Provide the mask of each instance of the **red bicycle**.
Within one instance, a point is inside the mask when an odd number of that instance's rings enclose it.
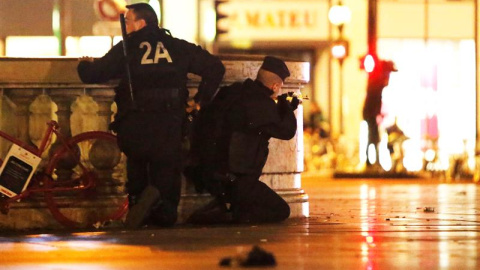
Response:
[[[98,227],[110,221],[122,219],[128,208],[128,201],[123,191],[123,182],[114,176],[119,175],[118,168],[122,155],[117,145],[115,136],[111,133],[99,131],[85,132],[67,139],[59,131],[59,124],[55,121],[50,121],[39,147],[32,146],[15,138],[4,132],[0,131],[0,136],[13,143],[12,147],[20,147],[39,158],[48,149],[48,158],[43,159],[42,170],[36,170],[28,183],[17,193],[8,194],[0,200],[0,211],[7,215],[10,209],[10,204],[28,197],[40,197],[31,195],[42,194],[48,208],[58,222],[68,228],[79,228]],[[11,170],[14,179],[23,170]],[[56,142],[52,144],[53,134],[57,137]],[[4,161],[0,157],[0,166]],[[4,167],[9,166],[7,161]]]

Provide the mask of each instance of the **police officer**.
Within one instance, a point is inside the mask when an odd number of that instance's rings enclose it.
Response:
[[[200,224],[226,222],[232,221],[238,223],[278,222],[288,218],[290,211],[288,204],[277,194],[265,184],[259,180],[269,152],[268,146],[270,138],[288,140],[294,137],[297,127],[294,112],[300,101],[295,97],[289,102],[287,98],[287,94],[279,95],[285,79],[290,73],[285,63],[280,59],[270,56],[266,56],[258,72],[256,80],[248,79],[241,83],[235,83],[221,89],[213,101],[211,108],[200,113],[198,120],[197,135],[193,145],[193,150],[198,157],[200,165],[189,176],[199,178],[202,185],[217,198],[204,207],[194,212],[188,221]],[[198,183],[199,179],[193,179]]]
[[[378,148],[380,140],[379,127],[378,123],[381,116],[382,98],[383,89],[388,86],[391,72],[398,71],[392,61],[381,60],[369,77],[368,82],[367,91],[364,103],[363,112],[363,117],[368,125],[368,131],[367,156],[368,156],[370,145],[373,145],[375,149],[375,162],[371,164],[371,159],[367,158],[367,168],[383,170],[379,164],[379,153]]]
[[[215,94],[225,72],[225,68],[219,59],[197,45],[172,37],[168,30],[159,28],[157,16],[151,6],[145,3],[138,3],[126,6],[125,20],[127,36],[125,41],[128,49],[128,58],[124,58],[122,41],[117,44],[101,58],[95,60],[85,57],[79,59],[78,74],[84,83],[99,83],[114,79],[120,79],[119,85],[115,89],[115,99],[118,109],[115,119],[110,128],[117,133],[119,147],[127,155],[127,180],[126,187],[129,199],[129,212],[126,219],[126,227],[137,228],[150,221],[159,226],[171,226],[177,221],[177,209],[180,197],[181,151],[182,129],[185,119],[185,107],[188,96],[187,84],[187,73],[193,73],[202,77],[195,100],[201,106],[207,105]],[[130,90],[128,77],[125,67],[127,62],[131,72],[132,94]]]

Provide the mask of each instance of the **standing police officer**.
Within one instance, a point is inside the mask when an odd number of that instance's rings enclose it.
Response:
[[[110,128],[117,133],[119,147],[127,156],[127,179],[126,187],[129,199],[129,212],[126,219],[126,227],[139,228],[149,220],[158,226],[171,226],[177,221],[177,208],[180,200],[181,176],[181,151],[182,129],[185,119],[185,107],[188,96],[187,84],[187,73],[193,73],[202,77],[195,100],[201,106],[207,105],[215,94],[225,72],[225,68],[219,59],[197,45],[172,37],[168,30],[159,28],[157,16],[151,6],[145,3],[126,5],[125,19],[127,39],[117,44],[104,56],[96,60],[87,57],[79,58],[78,73],[84,83],[101,83],[113,79],[120,79],[120,83],[115,89],[115,99],[118,109],[115,119]],[[131,74],[132,94],[130,90],[128,77],[125,66],[128,63]],[[124,58],[122,42],[126,42],[128,58]]]
[[[270,56],[266,56],[259,70],[255,81],[250,79],[221,88],[212,102],[212,106],[199,113],[196,125],[194,143],[192,147],[194,155],[198,160],[198,166],[186,174],[196,182],[197,186],[203,187],[216,197],[214,201],[206,206],[194,212],[188,221],[199,224],[229,222],[230,211],[234,222],[239,223],[279,222],[289,217],[290,209],[287,203],[269,187],[259,180],[269,153],[268,147],[270,138],[288,140],[294,137],[297,127],[294,112],[300,102],[295,96],[291,102],[287,101],[287,94],[279,95],[285,79],[290,73],[285,63],[280,59]]]

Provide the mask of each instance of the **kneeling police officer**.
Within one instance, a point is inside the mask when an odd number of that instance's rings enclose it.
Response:
[[[182,129],[185,119],[185,109],[188,92],[186,85],[188,72],[202,77],[195,100],[201,106],[207,105],[215,94],[225,72],[225,68],[219,59],[197,45],[172,37],[169,31],[158,26],[158,21],[155,11],[147,3],[139,3],[126,6],[125,22],[127,35],[126,40],[120,42],[102,57],[95,60],[85,57],[79,59],[78,74],[84,83],[100,83],[119,78],[121,83],[115,88],[115,101],[119,110],[111,127],[117,134],[119,147],[127,156],[127,178],[126,188],[129,199],[129,212],[126,219],[126,227],[131,228],[139,228],[148,221],[160,226],[171,226],[177,221],[177,209],[180,199],[181,151]],[[125,66],[126,62],[131,72],[131,92]],[[126,42],[128,58],[124,57],[122,42]]]
[[[256,80],[249,79],[221,88],[212,102],[212,106],[201,111],[195,121],[194,133],[192,149],[193,165],[186,170],[186,175],[193,180],[199,190],[205,189],[215,196],[215,200],[194,212],[188,221],[192,223],[203,224],[222,223],[226,222],[247,223],[278,222],[282,221],[289,217],[290,211],[289,205],[275,192],[259,180],[269,152],[268,146],[270,137],[288,141],[295,136],[297,127],[294,111],[299,104],[299,100],[295,97],[288,101],[287,94],[279,95],[284,82],[290,73],[284,61],[276,57],[266,56],[258,72]]]

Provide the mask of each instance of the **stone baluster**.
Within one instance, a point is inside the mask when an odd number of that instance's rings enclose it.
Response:
[[[30,115],[29,120],[29,136],[32,142],[38,147],[42,141],[45,135],[47,128],[48,127],[46,123],[55,118],[54,115],[54,111],[56,110],[56,106],[48,95],[44,94],[39,94],[35,99],[29,106]],[[46,150],[43,156],[41,157],[45,158],[48,154]]]
[[[125,181],[125,156],[120,155],[119,148],[115,145],[104,145],[101,147],[106,147],[110,154],[107,156],[103,156],[100,163],[100,158],[95,158],[94,162],[92,162],[97,169],[102,169],[105,173],[105,182],[111,187],[114,192],[121,193],[123,192],[123,188]],[[109,131],[109,126],[112,121],[113,112],[111,108],[115,106],[114,101],[114,93],[113,88],[99,87],[97,88],[91,88],[87,89],[87,93],[93,98],[98,105],[98,109],[97,113],[98,117],[98,130],[103,131]],[[114,166],[118,164],[118,166]]]
[[[4,90],[0,88],[0,130],[13,136],[17,129],[14,125],[17,122],[11,120],[15,118],[15,111],[14,113],[15,106],[11,100],[4,94]],[[1,158],[5,157],[10,147],[11,143],[3,138],[0,141],[0,152]]]
[[[99,130],[99,120],[98,113],[99,107],[97,103],[93,99],[93,98],[85,94],[80,96],[73,102],[71,106],[71,110],[72,114],[70,120],[71,126],[72,136],[85,132],[90,131],[95,131]]]
[[[29,134],[29,107],[38,94],[38,89],[32,89],[27,88],[23,89],[4,89],[6,96],[16,105],[14,110],[15,114],[15,120],[11,122],[11,123],[17,126],[11,135],[17,138],[23,142],[33,145],[30,139]]]
[[[99,106],[98,110],[99,124],[98,129],[104,131],[109,131],[108,127],[112,120],[113,111],[112,110],[112,106],[114,102],[114,92],[112,88],[91,88],[87,90],[88,94],[92,97]]]
[[[78,96],[81,96],[83,93],[83,89],[49,89],[49,95],[52,99],[57,105],[57,109],[56,113],[58,118],[58,122],[61,128],[60,132],[65,138],[69,138],[72,136],[71,127],[71,122],[70,120],[72,112],[71,111],[71,106]]]
[[[74,100],[83,93],[83,89],[49,89],[49,94],[52,99],[57,105],[57,109],[56,113],[58,118],[58,122],[60,126],[60,135],[65,139],[71,138],[72,135],[71,130],[71,124],[70,120],[71,114],[71,105]],[[66,156],[64,160],[61,163],[63,167],[62,169],[57,169],[56,173],[59,181],[71,179],[70,178],[72,174],[72,170],[75,166],[75,162]],[[61,145],[60,139],[58,137],[56,141],[50,148],[50,154]]]

